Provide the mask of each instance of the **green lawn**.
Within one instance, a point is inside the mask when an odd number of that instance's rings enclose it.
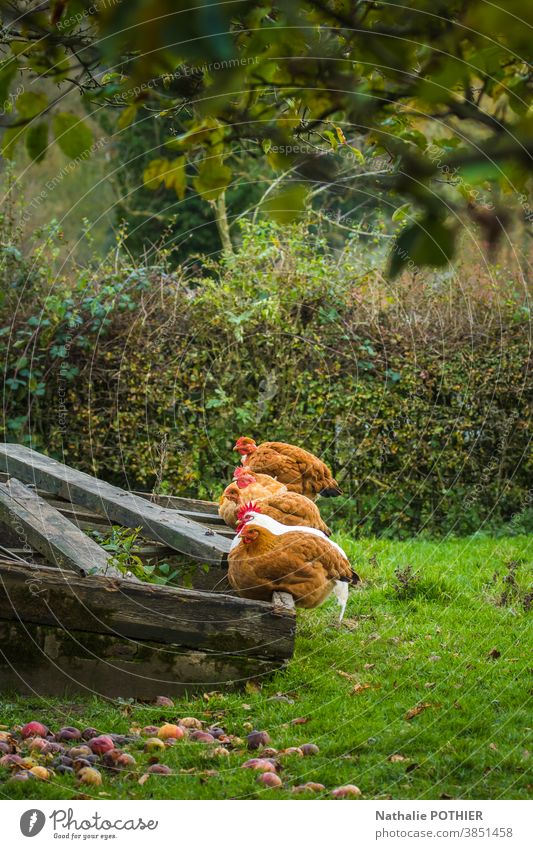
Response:
[[[115,798],[289,798],[292,786],[308,781],[321,782],[329,790],[346,782],[359,785],[364,798],[528,798],[533,788],[531,745],[531,665],[532,631],[527,592],[531,585],[533,537],[491,539],[479,536],[450,542],[339,540],[349,552],[365,584],[351,595],[344,624],[338,628],[333,600],[317,611],[299,611],[296,654],[286,669],[259,686],[237,694],[209,694],[182,701],[167,709],[125,704],[112,705],[97,699],[61,700],[15,699],[3,702],[0,722],[9,727],[37,718],[56,729],[62,725],[95,726],[103,732],[127,733],[129,728],[194,716],[209,724],[221,724],[229,733],[243,736],[252,728],[267,729],[276,749],[313,741],[321,750],[312,757],[283,757],[283,789],[262,790],[253,771],[239,768],[248,756],[242,745],[225,757],[213,757],[211,745],[181,741],[164,752],[160,760],[173,769],[173,776],[152,776],[143,784],[137,783],[149,759],[138,743],[128,747],[137,759],[137,773],[112,777],[105,773],[102,787],[81,789],[71,777],[53,777],[51,781],[10,782],[8,770],[0,767],[1,794],[9,798],[71,798],[81,792]],[[394,569],[411,565],[419,579],[408,583],[406,599],[396,593]],[[409,720],[408,711],[425,703],[427,707]]]

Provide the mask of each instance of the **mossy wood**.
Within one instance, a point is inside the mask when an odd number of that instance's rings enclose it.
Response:
[[[234,531],[226,525],[218,514],[218,503],[167,496],[155,495],[151,493],[133,492],[133,494],[159,505],[174,510],[183,516],[199,523],[221,535],[231,539],[234,535]],[[113,523],[107,518],[84,506],[68,501],[45,490],[33,488],[32,491],[51,504],[64,516],[68,518],[76,525],[83,530],[97,530],[106,535]],[[0,472],[0,482],[5,482],[11,478],[4,472]],[[196,509],[197,504],[205,505],[205,509],[201,510]],[[171,550],[169,546],[165,546],[166,552]]]
[[[223,688],[230,689],[242,687],[250,679],[259,680],[282,666],[284,661],[278,658],[270,660],[227,653],[215,653],[148,641],[137,641],[79,630],[69,632],[61,628],[30,623],[0,620],[0,688],[3,692],[32,695],[66,696],[77,693],[110,698],[152,699],[163,693],[171,697]]]
[[[49,562],[61,569],[65,569],[81,574],[92,573],[106,575],[113,577],[121,576],[121,572],[109,563],[110,556],[93,540],[66,518],[55,508],[15,478],[11,478],[7,483],[0,483],[0,520],[13,530],[18,528],[23,541],[41,553]]]
[[[0,468],[5,472],[52,494],[92,509],[110,521],[129,527],[140,526],[146,534],[178,551],[205,562],[216,563],[225,561],[230,545],[227,538],[204,526],[183,516],[176,510],[160,506],[140,496],[130,493],[87,474],[73,469],[25,446],[7,443],[0,446]]]
[[[81,630],[144,641],[149,640],[164,644],[178,644],[185,647],[209,651],[216,655],[231,653],[236,655],[286,659],[292,655],[295,619],[292,611],[287,610],[283,616],[273,605],[226,595],[144,583],[98,577],[83,577],[41,566],[31,570],[22,565],[0,565],[0,620],[21,620],[43,625],[60,626],[69,631]]]
[[[1,480],[16,471],[35,487],[31,489],[12,478],[0,485],[0,690],[57,695],[86,691],[111,698],[151,698],[162,693],[172,694],[238,686],[251,678],[259,678],[281,667],[293,653],[296,624],[293,598],[275,593],[270,604],[242,599],[226,593],[225,553],[230,541],[215,531],[220,527],[216,504],[167,496],[128,493],[20,446],[4,445],[0,447]],[[111,523],[140,528],[154,542],[143,540],[137,550],[145,562],[166,559],[195,589],[138,582],[112,570],[113,577],[101,575],[109,555],[80,530],[84,527],[107,531]],[[182,515],[197,515],[201,524]],[[42,563],[43,559],[55,565],[56,569]]]

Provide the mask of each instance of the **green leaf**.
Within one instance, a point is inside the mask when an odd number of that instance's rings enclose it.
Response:
[[[301,184],[293,184],[277,193],[273,198],[269,198],[263,205],[263,208],[271,218],[279,223],[284,224],[289,223],[300,218],[305,209],[306,202],[308,191],[307,187]]]
[[[138,108],[136,104],[130,104],[123,110],[117,123],[117,126],[121,129],[128,127],[134,120],[137,114]]]
[[[179,199],[182,201],[185,195],[187,180],[185,166],[185,157],[179,157],[173,161],[173,167],[172,171],[173,175],[172,185]]]
[[[17,110],[21,118],[29,120],[42,112],[48,106],[48,100],[45,94],[37,92],[23,92],[18,97],[16,101]]]
[[[37,163],[42,161],[45,155],[48,143],[48,126],[46,122],[42,122],[29,127],[26,135],[25,142],[27,151],[31,159]]]
[[[2,138],[1,151],[5,159],[12,159],[15,145],[23,139],[27,128],[25,127],[7,127]]]
[[[164,184],[166,188],[174,189],[181,200],[185,196],[186,184],[185,157],[179,157],[172,161],[165,158],[160,158],[152,161],[148,164],[143,173],[143,180],[146,187],[151,190],[156,190],[160,185]]]
[[[151,190],[156,190],[161,184],[164,178],[164,174],[168,168],[169,164],[169,160],[165,158],[158,158],[148,163],[143,172],[143,180],[145,187]]]
[[[62,112],[55,115],[53,121],[53,131],[59,146],[63,153],[73,159],[81,156],[87,153],[91,148],[93,141],[93,134],[87,125],[75,115],[71,113]]]
[[[11,57],[0,64],[0,111],[6,112],[6,106],[5,101],[7,100],[9,91],[10,84],[17,71],[18,65],[16,61]]]
[[[207,145],[212,151],[219,152],[224,136],[224,128],[216,118],[209,116],[194,124],[184,133],[166,141],[165,145],[171,149],[181,151],[185,148],[201,145]]]
[[[396,209],[392,216],[392,221],[396,222],[397,221],[403,221],[407,216],[412,206],[408,203],[406,203]]]
[[[346,139],[343,130],[338,126],[336,126],[335,129],[337,136],[337,137],[339,144],[347,144]]]
[[[201,162],[197,176],[193,181],[194,189],[206,200],[216,200],[226,189],[230,182],[232,175],[232,171],[228,166],[224,165],[221,159],[217,158],[206,159]]]
[[[394,278],[406,267],[413,269],[424,265],[441,266],[446,265],[453,255],[455,240],[455,231],[438,219],[427,218],[404,229],[394,244],[389,261],[389,275]]]
[[[322,133],[327,138],[330,143],[333,150],[337,150],[339,144],[336,135],[330,130],[326,130]]]
[[[361,151],[357,148],[350,145],[349,147],[357,161],[362,164],[365,160],[364,156]]]

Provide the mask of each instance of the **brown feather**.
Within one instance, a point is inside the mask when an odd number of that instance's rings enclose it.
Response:
[[[256,527],[257,539],[247,544],[241,541],[230,553],[228,576],[231,586],[243,597],[269,601],[272,593],[278,591],[291,593],[298,607],[310,608],[318,606],[331,592],[337,580],[355,582],[354,574],[348,560],[326,539],[300,531],[289,532],[277,537],[264,528]],[[253,521],[246,528],[253,529]]]
[[[331,495],[341,493],[337,483],[328,467],[319,458],[299,447],[281,442],[265,442],[250,451],[245,460],[245,467],[256,473],[261,473],[270,475],[286,485],[289,490],[315,499],[321,492]]]

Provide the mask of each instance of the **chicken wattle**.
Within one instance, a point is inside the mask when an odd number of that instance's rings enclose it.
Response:
[[[287,592],[293,596],[296,606],[310,609],[319,605],[333,592],[341,607],[340,619],[343,617],[348,597],[348,586],[360,582],[342,548],[328,538],[321,530],[301,525],[289,527],[260,512],[261,508],[252,504],[239,508],[237,534],[230,548],[228,577],[232,587],[243,597],[269,601],[274,592]]]

